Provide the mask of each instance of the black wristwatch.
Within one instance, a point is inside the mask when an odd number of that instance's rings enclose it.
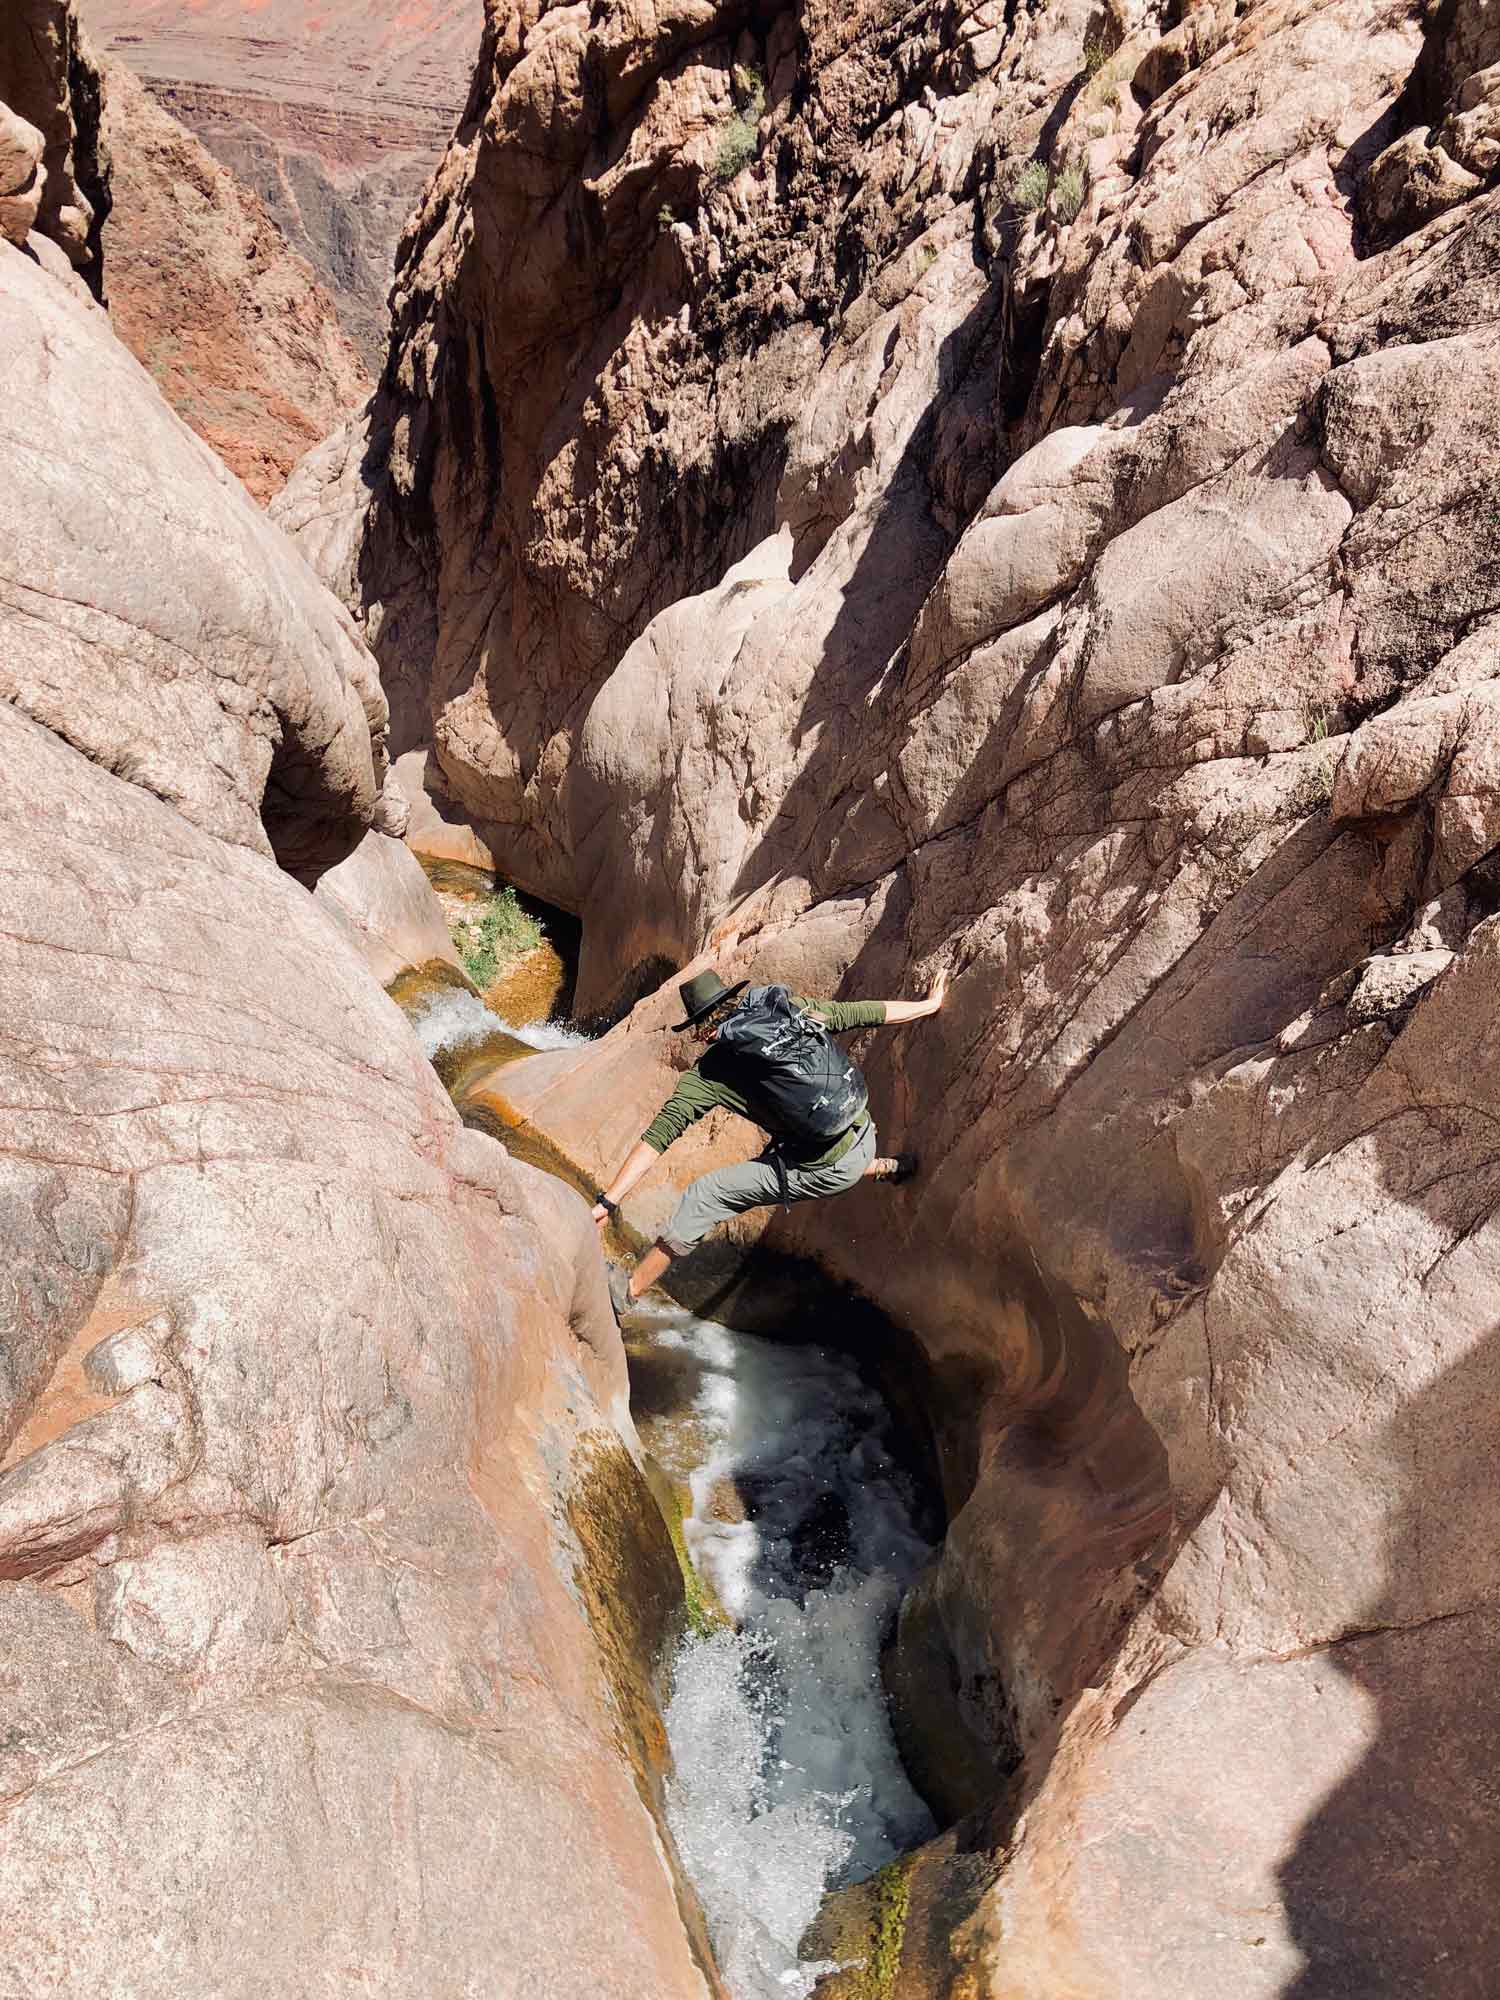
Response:
[[[610,1216],[618,1213],[618,1204],[610,1199],[602,1190],[598,1195],[596,1205],[603,1207]]]

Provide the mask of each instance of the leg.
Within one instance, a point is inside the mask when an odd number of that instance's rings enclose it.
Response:
[[[627,1289],[629,1300],[637,1300],[664,1275],[672,1260],[673,1253],[665,1246],[661,1239],[657,1239],[632,1272]]]
[[[775,1167],[766,1161],[756,1160],[710,1172],[692,1183],[685,1191],[667,1227],[631,1274],[628,1289],[629,1300],[637,1300],[663,1275],[674,1257],[688,1253],[719,1222],[749,1209],[773,1203],[779,1199],[779,1185]]]

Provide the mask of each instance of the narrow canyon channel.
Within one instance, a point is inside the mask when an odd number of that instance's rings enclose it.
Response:
[[[688,1629],[672,1666],[664,1715],[673,1768],[665,1789],[666,1816],[684,1872],[700,1901],[729,2000],[805,2000],[842,1961],[813,1952],[807,1934],[830,1891],[864,1880],[937,1831],[930,1812],[909,1781],[893,1736],[879,1663],[902,1593],[933,1554],[942,1514],[922,1475],[904,1458],[891,1409],[830,1326],[828,1343],[766,1339],[651,1299],[625,1322],[634,1416],[641,1439],[675,1502],[672,1524],[690,1568]],[[466,1119],[511,1138],[486,1112],[485,1080],[510,1062],[581,1039],[564,1023],[506,1021],[442,967],[426,967],[392,989]]]

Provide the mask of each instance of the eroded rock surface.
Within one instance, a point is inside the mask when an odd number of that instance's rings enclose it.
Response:
[[[1259,0],[1247,7],[901,11],[878,1],[768,15],[703,3],[628,15],[533,7],[492,16],[475,99],[406,246],[392,366],[369,433],[329,444],[294,482],[282,515],[350,595],[382,660],[400,751],[427,743],[504,873],[583,916],[582,1012],[616,1009],[699,952],[809,991],[912,992],[944,964],[958,975],[944,1015],[864,1049],[883,1131],[924,1153],[922,1180],[775,1220],[770,1241],[814,1253],[918,1331],[936,1380],[953,1528],[921,1598],[970,1726],[1022,1772],[1023,1819],[987,1835],[1008,1864],[955,1939],[954,1991],[1020,2000],[1488,1994],[1500,1973],[1494,1825],[1470,1804],[1494,1785],[1496,1539],[1488,1455],[1495,1411],[1497,796],[1493,687],[1500,651],[1494,510],[1500,197],[1490,130],[1497,17],[1481,0]],[[590,1174],[612,1165],[671,1081],[665,992],[592,1050],[519,1067],[503,1084]],[[749,1139],[716,1124],[676,1149],[673,1179]]]
[[[0,246],[0,326],[9,390],[0,429],[8,476],[0,487],[0,693],[97,762],[166,798],[207,831],[310,872],[342,858],[381,812],[387,712],[374,663],[345,613],[207,448],[164,408],[147,375],[112,334],[104,314],[82,311],[53,277],[9,246]]]
[[[636,1464],[622,1353],[584,1204],[459,1124],[439,1082],[342,928],[277,859],[317,871],[382,818],[385,704],[349,619],[115,341],[105,316],[8,243],[0,244],[0,342],[8,362],[0,437],[0,735],[5,773],[0,910],[0,1231],[8,1276],[0,1308],[0,1990],[10,1996],[250,1995],[544,1993],[701,2000],[706,1993],[652,1806],[650,1646],[664,1643],[680,1585],[669,1541]]]
[[[109,159],[101,133],[102,79],[71,0],[9,0],[0,22],[0,236],[64,273],[72,269],[96,298],[102,283],[101,233],[109,212]]]
[[[263,502],[280,489],[292,465],[363,401],[371,384],[358,354],[340,328],[334,303],[305,260],[291,250],[263,204],[152,98],[128,68],[115,62],[108,67],[104,132],[113,162],[113,209],[106,240],[108,302],[114,328],[180,414]]]
[[[297,253],[308,261],[335,302],[341,323],[371,372],[378,372],[387,350],[387,302],[397,241],[441,154],[467,95],[484,16],[479,0],[208,0],[84,0],[85,18],[103,50],[136,70],[165,109],[193,132],[238,180],[255,192]]]

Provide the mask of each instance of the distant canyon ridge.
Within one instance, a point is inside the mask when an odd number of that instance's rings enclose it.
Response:
[[[373,373],[383,362],[387,336],[386,300],[401,227],[433,172],[466,99],[484,17],[481,0],[257,0],[202,0],[190,10],[175,0],[93,0],[83,8],[84,22],[100,49],[134,69],[156,99],[202,140],[220,161],[257,193],[294,248],[307,259],[333,296],[341,324]]]

